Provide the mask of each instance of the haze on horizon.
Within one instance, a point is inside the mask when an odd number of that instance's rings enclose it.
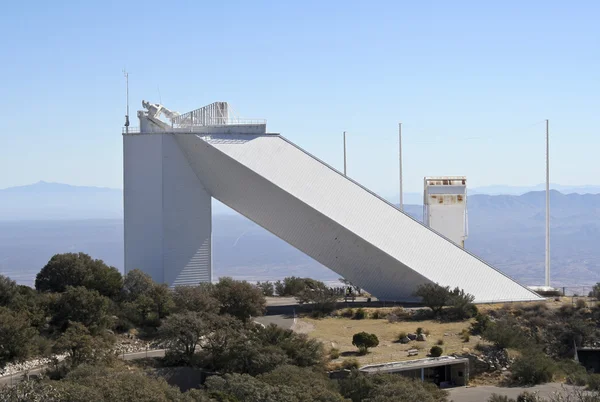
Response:
[[[137,125],[135,113],[143,99],[162,103],[182,113],[217,100],[227,100],[242,117],[267,118],[269,131],[280,133],[338,169],[342,167],[341,132],[348,131],[348,175],[379,194],[397,194],[397,123],[403,121],[405,192],[421,192],[423,175],[466,175],[472,188],[501,183],[519,187],[544,181],[544,119],[550,119],[552,168],[551,182],[573,185],[597,184],[600,168],[596,162],[599,123],[600,55],[598,49],[600,4],[590,0],[572,4],[556,1],[523,3],[514,0],[495,4],[471,1],[410,3],[384,2],[376,5],[360,2],[249,3],[184,3],[167,7],[156,1],[50,4],[7,3],[0,18],[0,32],[6,40],[0,45],[3,54],[10,55],[10,62],[0,65],[3,94],[0,104],[5,119],[1,119],[0,188],[44,181],[117,188],[122,187],[122,142],[120,134],[125,112],[124,66],[130,73],[131,125]]]

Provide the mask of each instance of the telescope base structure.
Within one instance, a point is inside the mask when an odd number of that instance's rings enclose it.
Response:
[[[419,301],[413,294],[420,284],[430,283],[459,288],[475,296],[476,303],[543,300],[538,295],[404,213],[389,203],[279,135],[273,134],[232,133],[232,126],[226,132],[192,133],[172,132],[124,135],[125,193],[125,271],[137,268],[149,273],[155,280],[173,286],[183,284],[191,285],[212,280],[210,198],[215,198],[381,300]]]

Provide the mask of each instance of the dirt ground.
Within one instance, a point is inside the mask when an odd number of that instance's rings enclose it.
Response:
[[[476,343],[485,343],[477,336],[471,335],[468,342],[464,342],[461,336],[462,329],[469,329],[471,321],[467,321],[455,323],[442,323],[430,320],[415,322],[403,322],[391,323],[386,319],[365,319],[359,320],[339,317],[322,319],[302,318],[298,319],[299,325],[303,327],[305,333],[320,340],[329,348],[338,348],[341,355],[334,363],[350,357],[358,360],[360,365],[382,362],[416,359],[426,357],[432,346],[437,345],[439,339],[444,342],[440,346],[443,350],[444,355],[466,351],[474,351]],[[356,333],[363,331],[376,334],[379,340],[379,346],[371,349],[366,356],[358,356],[356,347],[352,345],[352,336]],[[406,344],[398,343],[398,334],[402,332],[415,333],[418,327],[422,328],[425,333],[429,332],[426,341],[412,341]],[[418,355],[409,357],[407,351],[411,349],[418,349]]]

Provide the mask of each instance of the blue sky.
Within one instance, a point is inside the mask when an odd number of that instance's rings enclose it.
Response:
[[[600,183],[599,145],[600,101],[600,1],[459,1],[409,1],[320,1],[126,2],[111,1],[7,2],[0,13],[0,111],[0,188],[43,180],[82,185],[122,187],[121,129],[125,106],[123,67],[130,72],[131,116],[140,108],[141,100],[161,101],[171,109],[184,112],[218,100],[229,101],[241,117],[267,118],[269,131],[280,133],[341,170],[342,166],[342,131],[348,131],[348,174],[383,195],[397,194],[397,122],[403,121],[405,190],[419,192],[425,175],[467,175],[472,187],[494,184],[531,185],[544,181],[544,119],[551,119],[552,182],[577,185]]]

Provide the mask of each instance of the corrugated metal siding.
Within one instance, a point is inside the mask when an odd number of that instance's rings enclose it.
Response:
[[[210,282],[211,278],[211,197],[202,186],[183,153],[172,135],[162,135],[163,143],[162,177],[163,185],[163,260],[164,282],[172,286],[181,285],[195,285],[201,282]]]
[[[445,286],[458,286],[475,296],[477,302],[508,300],[537,300],[538,296],[414,220],[279,136],[267,135],[224,135],[198,136],[177,134],[178,141],[199,178],[213,196],[328,267],[383,299],[407,300],[413,298],[412,293],[418,284],[429,281]]]

